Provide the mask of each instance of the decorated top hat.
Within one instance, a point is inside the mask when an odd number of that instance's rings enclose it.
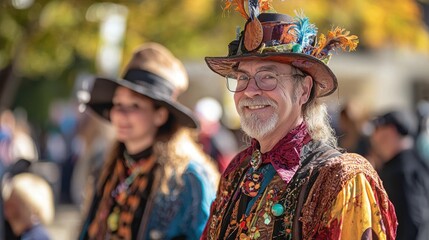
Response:
[[[239,33],[236,39],[231,42],[228,47],[228,56],[224,57],[206,57],[205,59],[210,69],[222,76],[226,75],[235,69],[241,61],[252,60],[256,60],[273,61],[288,64],[299,69],[313,78],[315,82],[315,87],[316,97],[321,97],[329,95],[335,91],[338,85],[336,76],[327,65],[333,51],[338,48],[350,51],[355,50],[359,41],[356,35],[349,35],[348,31],[338,27],[330,31],[326,36],[322,34],[316,40],[317,29],[303,13],[299,13],[295,18],[285,14],[275,13],[270,3],[270,0],[227,0],[225,10],[233,7],[247,20],[244,30]],[[246,12],[246,2],[248,10]]]
[[[127,66],[121,79],[113,79],[100,77],[96,78],[90,93],[90,99],[87,104],[92,110],[105,119],[109,119],[109,112],[112,106],[112,100],[115,90],[119,86],[123,86],[137,93],[145,96],[155,101],[168,109],[170,113],[174,116],[179,124],[186,127],[197,128],[198,124],[191,110],[178,102],[177,98],[179,94],[186,90],[188,83],[188,76],[182,63],[167,49],[163,46],[157,43],[146,43],[136,50]]]

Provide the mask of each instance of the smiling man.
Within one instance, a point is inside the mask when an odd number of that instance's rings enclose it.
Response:
[[[316,42],[317,28],[302,14],[294,18],[271,11],[269,1],[249,0],[247,12],[243,1],[227,1],[226,8],[235,7],[247,20],[245,28],[229,46],[228,57],[207,57],[206,62],[213,71],[226,78],[228,90],[234,93],[234,101],[241,120],[242,129],[251,139],[251,144],[234,158],[223,174],[202,239],[395,239],[397,222],[394,209],[376,172],[365,158],[356,154],[340,152],[328,120],[326,106],[318,99],[333,93],[338,85],[336,77],[327,64],[335,48],[354,50],[358,42],[357,37],[340,28],[335,28],[326,37],[322,34]]]

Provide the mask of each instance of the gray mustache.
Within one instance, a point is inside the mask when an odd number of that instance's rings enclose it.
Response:
[[[238,105],[240,108],[253,105],[269,105],[274,107],[277,108],[277,106],[275,102],[269,99],[261,98],[255,98],[253,99],[248,98],[240,100]]]

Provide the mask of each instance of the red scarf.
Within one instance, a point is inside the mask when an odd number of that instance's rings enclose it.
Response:
[[[299,125],[293,129],[283,138],[268,152],[262,154],[263,163],[271,163],[276,171],[283,180],[288,183],[294,175],[300,164],[300,156],[302,147],[310,141],[311,137],[308,132],[306,124],[304,122]],[[256,139],[252,139],[251,146],[244,151],[244,156],[251,156],[254,151],[259,148],[259,144]],[[238,167],[239,162],[232,162],[231,164],[225,172],[226,175],[234,170]],[[241,158],[242,160],[248,158]]]

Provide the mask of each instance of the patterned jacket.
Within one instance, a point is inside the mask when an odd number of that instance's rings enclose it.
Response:
[[[261,186],[261,193],[250,201],[243,216],[238,216],[239,204],[235,197],[241,194],[241,186],[242,178],[250,168],[249,164],[250,158],[248,148],[235,157],[230,165],[234,168],[222,176],[216,198],[211,207],[211,214],[205,229],[202,239],[349,239],[395,239],[397,222],[393,206],[389,200],[380,180],[376,172],[366,159],[356,154],[341,153],[326,145],[314,141],[310,141],[302,147],[299,163],[291,180],[287,183],[274,172],[273,176],[266,186]],[[268,177],[272,171],[271,164],[266,164],[262,170]]]

